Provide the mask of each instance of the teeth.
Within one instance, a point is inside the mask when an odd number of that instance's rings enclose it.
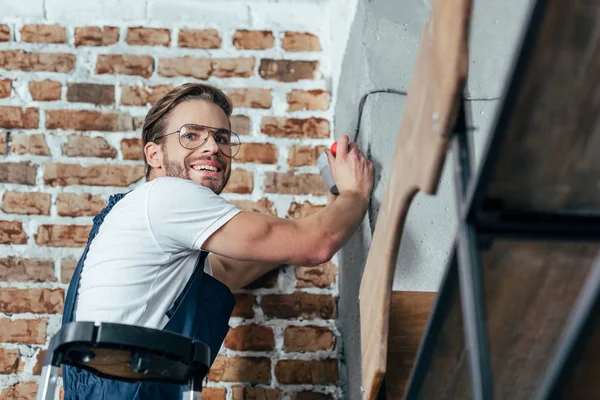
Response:
[[[204,170],[216,172],[217,170],[217,168],[213,166],[204,165],[200,165],[198,166],[194,166],[193,169],[198,170]]]

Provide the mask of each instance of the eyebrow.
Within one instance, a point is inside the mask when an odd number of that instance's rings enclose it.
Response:
[[[202,124],[191,123],[189,124],[185,124],[182,126],[189,125],[195,125],[202,126],[216,130],[225,130],[231,132],[232,132],[230,128],[221,128],[213,127],[208,125]]]

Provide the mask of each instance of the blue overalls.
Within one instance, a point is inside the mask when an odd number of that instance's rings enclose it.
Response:
[[[229,319],[236,301],[228,287],[204,272],[203,267],[207,252],[202,251],[192,275],[182,291],[166,314],[170,318],[163,330],[174,332],[203,342],[210,346],[211,354],[211,366],[216,357],[229,329]],[[100,378],[87,371],[63,364],[64,400],[84,399],[111,400],[180,400],[184,388],[179,385],[160,383],[130,383]],[[89,235],[87,245],[75,270],[66,296],[62,321],[63,325],[72,321],[79,282],[84,262],[90,245],[105,217],[112,208],[126,194],[117,194],[110,197],[107,206],[93,219],[93,226]]]

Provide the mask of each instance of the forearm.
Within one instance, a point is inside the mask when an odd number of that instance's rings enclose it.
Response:
[[[232,290],[237,290],[242,288],[255,281],[270,271],[282,265],[278,263],[272,263],[261,261],[243,261],[237,260],[214,254],[210,254],[209,259],[213,272],[214,277],[227,285]]]
[[[366,213],[368,205],[368,200],[351,193],[342,193],[329,205],[318,212],[311,215],[299,221],[302,225],[302,229],[306,236],[311,238],[310,242],[315,243],[313,248],[320,249],[323,243],[327,244],[329,254],[324,258],[328,259],[336,253],[356,230],[362,221]],[[319,259],[317,263],[325,262],[325,259]]]

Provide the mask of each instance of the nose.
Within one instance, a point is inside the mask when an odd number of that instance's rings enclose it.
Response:
[[[214,137],[214,134],[208,132],[208,136],[205,143],[204,144],[201,148],[204,153],[215,154],[219,153],[219,147]]]

